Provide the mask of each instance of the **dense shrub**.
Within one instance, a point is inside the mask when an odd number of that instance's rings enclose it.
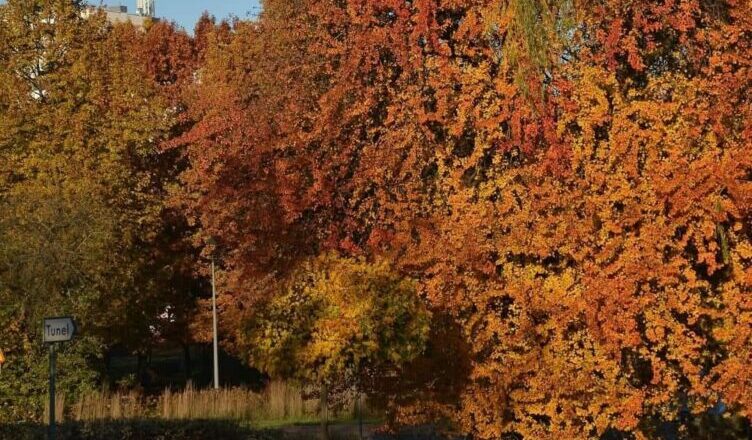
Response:
[[[48,398],[49,376],[49,353],[47,348],[41,344],[24,346],[25,335],[16,332],[0,330],[0,340],[5,344],[7,360],[0,376],[0,424],[22,421],[37,422],[43,419],[45,404]],[[70,402],[77,401],[82,394],[89,393],[96,389],[101,378],[95,366],[101,355],[102,344],[98,338],[87,336],[79,338],[75,343],[58,346],[56,387],[58,394],[67,398]]]

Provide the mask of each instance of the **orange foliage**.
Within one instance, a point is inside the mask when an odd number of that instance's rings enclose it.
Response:
[[[670,0],[661,2],[581,1],[474,2],[453,0],[376,1],[268,1],[259,23],[240,23],[230,32],[214,34],[191,106],[197,126],[183,138],[192,166],[185,176],[190,210],[208,233],[219,237],[226,252],[229,308],[259,293],[258,279],[280,278],[298,258],[328,249],[391,258],[404,273],[419,280],[421,293],[432,307],[458,324],[471,350],[459,352],[471,364],[458,404],[445,403],[460,426],[482,440],[515,433],[526,439],[594,438],[610,429],[638,432],[640,421],[651,414],[672,418],[681,407],[700,413],[721,400],[745,416],[752,412],[752,222],[752,104],[752,7],[748,1]],[[526,4],[534,4],[552,20],[525,20],[517,16]],[[536,29],[553,36],[545,48],[530,39]]]

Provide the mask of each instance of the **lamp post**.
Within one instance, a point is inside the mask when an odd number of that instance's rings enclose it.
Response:
[[[219,389],[219,377],[218,354],[217,316],[216,293],[215,261],[214,255],[212,256],[211,264],[212,280],[212,303],[213,325],[213,379],[214,389]]]
[[[212,247],[211,260],[211,273],[212,295],[212,306],[213,328],[213,386],[215,390],[219,390],[219,371],[218,348],[218,333],[217,329],[218,325],[216,297],[216,284],[215,261],[217,242],[214,237],[208,237],[207,244]]]

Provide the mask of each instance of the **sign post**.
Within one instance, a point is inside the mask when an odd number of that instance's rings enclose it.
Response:
[[[76,332],[76,328],[75,323],[71,317],[61,317],[59,318],[45,318],[43,328],[43,339],[50,347],[50,355],[49,410],[49,440],[56,440],[56,435],[55,381],[56,371],[56,343],[69,342],[73,339]]]
[[[49,440],[56,440],[56,409],[55,386],[56,364],[56,347],[54,343],[50,343],[50,373],[49,388],[50,386],[49,395]]]

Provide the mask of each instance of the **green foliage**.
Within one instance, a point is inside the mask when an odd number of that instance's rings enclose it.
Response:
[[[41,318],[23,318],[32,314],[26,314],[26,304],[18,300],[19,294],[11,296],[9,290],[0,290],[0,336],[0,348],[7,358],[0,374],[0,423],[41,420],[48,394],[49,362],[49,348],[41,343],[42,323]],[[90,336],[78,337],[73,343],[58,346],[57,363],[57,391],[73,399],[96,387],[99,377],[97,370],[94,365],[103,352],[103,345],[100,339]],[[41,306],[34,310],[43,310]]]
[[[515,77],[515,82],[525,92],[529,92],[529,83],[540,83],[544,76],[550,73],[552,66],[561,61],[564,46],[571,37],[575,26],[573,1],[569,0],[509,0],[492,5],[485,13],[484,22],[487,29],[487,36],[499,59],[509,64]]]
[[[72,397],[96,386],[99,377],[95,364],[104,348],[100,338],[93,336],[91,330],[104,323],[117,308],[107,309],[108,291],[122,282],[123,276],[116,271],[120,256],[111,251],[117,247],[117,226],[107,214],[109,210],[86,191],[64,193],[57,188],[17,186],[13,195],[6,198],[6,208],[0,212],[0,320],[0,348],[6,353],[7,362],[0,377],[0,421],[40,420],[47,394],[48,366],[48,351],[41,341],[42,320],[46,316],[71,315],[84,318],[83,335],[73,343],[62,346],[58,358],[58,391]]]
[[[0,269],[2,283],[12,294],[11,300],[18,308],[18,317],[24,319],[24,326],[36,328],[44,316],[64,313],[87,316],[101,309],[104,292],[127,281],[117,272],[122,256],[112,252],[123,238],[119,233],[117,221],[103,200],[85,188],[59,188],[43,185],[33,181],[23,185],[16,185],[6,197],[7,206],[0,214]]]
[[[327,254],[302,264],[281,294],[272,298],[251,324],[248,343],[252,348],[252,361],[271,374],[320,383],[340,383],[353,379],[366,369],[383,368],[398,368],[422,353],[428,336],[430,315],[417,295],[415,282],[402,277],[394,271],[386,260],[378,260],[374,263]]]
[[[48,395],[49,361],[49,348],[38,344],[24,349],[13,349],[7,354],[8,358],[0,376],[0,423],[17,422],[21,420],[34,421],[41,421]],[[96,388],[99,375],[93,365],[101,355],[103,346],[99,339],[91,337],[83,337],[68,345],[58,346],[57,361],[56,390],[61,395],[65,395],[67,399],[76,400],[81,394]],[[12,340],[19,335],[10,335],[2,333],[3,340]]]

